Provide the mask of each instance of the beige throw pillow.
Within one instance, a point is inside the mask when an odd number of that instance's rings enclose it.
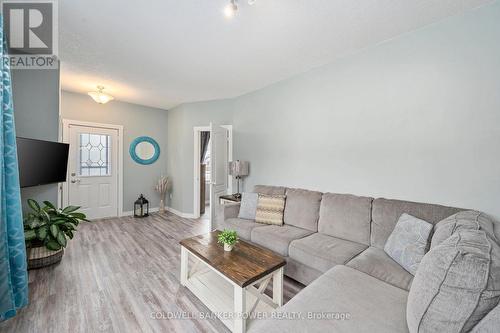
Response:
[[[274,225],[283,225],[283,219],[285,204],[285,195],[267,195],[259,193],[258,197],[257,212],[256,210],[255,222],[260,223]]]

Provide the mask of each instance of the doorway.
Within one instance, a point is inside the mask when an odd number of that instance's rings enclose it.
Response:
[[[62,194],[63,206],[72,205],[81,207],[81,211],[86,214],[88,219],[94,219],[120,216],[122,212],[122,131],[122,126],[92,123],[69,120],[63,120],[63,142],[70,143],[67,180],[63,185]]]
[[[210,155],[210,131],[200,131],[200,195],[200,218],[205,219],[209,219],[210,215],[210,186],[211,182]]]
[[[220,195],[231,193],[232,189],[232,181],[227,170],[227,163],[232,160],[232,125],[224,125],[218,126],[210,124],[210,126],[194,127],[194,200],[193,198],[194,210],[193,217],[206,219],[211,221],[214,218]],[[214,163],[218,165],[214,169]]]

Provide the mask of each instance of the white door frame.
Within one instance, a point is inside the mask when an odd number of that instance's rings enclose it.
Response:
[[[205,131],[210,132],[210,126],[197,126],[193,128],[194,136],[194,168],[193,185],[194,191],[193,204],[194,202],[193,218],[200,218],[200,185],[199,181],[200,173],[200,148],[201,132]],[[228,130],[228,161],[232,161],[233,151],[233,140],[232,125],[220,125]],[[228,173],[228,189],[231,194],[232,192],[232,178]],[[210,202],[211,206],[214,203]]]
[[[69,125],[92,127],[97,128],[113,129],[118,131],[118,157],[117,174],[118,178],[117,197],[118,216],[124,216],[123,207],[123,125],[106,124],[67,119],[62,119],[62,142],[69,143]],[[69,191],[68,182],[64,182],[58,193],[58,202],[62,202],[63,207],[68,206],[68,198],[65,194]],[[68,167],[68,176],[70,171]]]

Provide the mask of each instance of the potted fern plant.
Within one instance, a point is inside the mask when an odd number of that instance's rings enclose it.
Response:
[[[231,251],[236,243],[238,242],[238,239],[237,232],[233,230],[228,230],[224,229],[218,236],[218,243],[220,243],[224,245],[224,250],[227,251]]]
[[[28,269],[44,267],[59,262],[62,258],[68,239],[72,239],[77,226],[82,221],[88,221],[85,214],[78,212],[79,206],[69,206],[62,209],[57,209],[53,204],[48,201],[44,201],[42,206],[35,200],[29,198],[28,205],[31,210],[24,218],[24,228],[25,238],[28,255]]]

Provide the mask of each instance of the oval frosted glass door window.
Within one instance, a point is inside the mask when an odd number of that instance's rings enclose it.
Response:
[[[155,152],[155,147],[151,143],[146,141],[142,141],[136,145],[135,152],[138,157],[143,160],[148,160],[152,158],[154,156]]]

